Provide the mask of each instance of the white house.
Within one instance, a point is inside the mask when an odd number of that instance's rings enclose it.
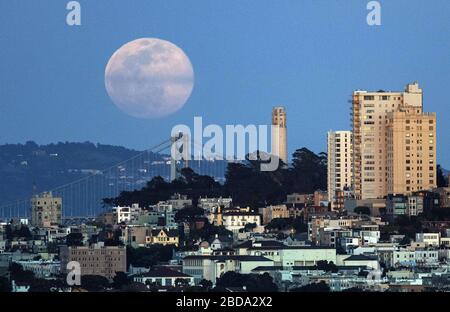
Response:
[[[220,278],[225,273],[231,271],[244,274],[249,274],[255,268],[261,266],[273,266],[273,261],[265,257],[259,256],[222,255],[193,255],[183,258],[183,273],[193,276],[195,283],[198,284],[203,279],[210,280],[214,285],[219,277]]]
[[[439,246],[440,244],[440,233],[416,233],[416,242],[424,243],[428,246]]]
[[[439,263],[439,254],[438,250],[430,249],[424,249],[422,250],[419,249],[415,250],[415,259],[416,265],[420,266],[435,265]]]
[[[234,232],[232,233],[237,233],[239,230],[244,228],[246,224],[256,224],[256,228],[261,226],[261,215],[257,213],[253,212],[235,211],[229,211],[222,214],[223,223],[223,227],[224,225],[227,230]]]
[[[138,219],[142,211],[138,204],[133,204],[130,208],[129,206],[123,207],[119,206],[115,207],[112,208],[113,215],[115,223],[123,223],[121,222],[128,223]]]
[[[359,232],[359,236],[363,245],[369,245],[376,244],[379,242],[380,236],[380,231],[375,231],[363,230]]]
[[[350,257],[343,259],[343,265],[346,266],[365,266],[372,269],[377,270],[381,267],[377,258],[377,257],[372,256],[360,255],[351,255]]]

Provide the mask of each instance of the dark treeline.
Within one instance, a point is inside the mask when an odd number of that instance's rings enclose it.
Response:
[[[140,190],[122,192],[117,198],[109,198],[104,200],[105,205],[130,205],[135,202],[145,207],[155,204],[159,201],[169,199],[172,194],[177,193],[187,195],[193,199],[195,205],[199,196],[217,197],[222,196],[231,196],[235,205],[257,208],[270,204],[278,204],[284,202],[288,193],[311,193],[318,189],[325,190],[327,186],[327,158],[325,153],[316,154],[306,148],[302,148],[295,151],[291,167],[281,166],[275,171],[260,171],[261,160],[248,160],[244,163],[230,163],[227,168],[225,185],[218,183],[211,177],[195,173],[192,169],[187,168],[180,170],[180,177],[172,182],[166,182],[162,177],[156,177],[149,181],[145,187]]]

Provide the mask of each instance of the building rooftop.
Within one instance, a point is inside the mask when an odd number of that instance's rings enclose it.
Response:
[[[364,261],[377,260],[377,257],[375,256],[357,255],[353,255],[343,260],[346,261]]]
[[[271,260],[265,257],[261,256],[257,256],[237,255],[189,255],[191,256],[187,256],[182,260],[191,259],[208,259],[220,261],[232,260],[245,261],[271,261]]]
[[[279,271],[284,270],[295,271],[316,270],[323,270],[321,269],[320,269],[315,266],[294,266],[290,267],[276,266],[259,266],[255,268],[251,271],[259,272],[264,271]],[[368,268],[365,266],[337,266],[338,270],[341,271],[364,270]]]
[[[282,242],[274,240],[265,240],[253,242],[253,241],[248,240],[236,246],[236,248],[250,248],[255,245],[259,245],[265,247],[271,247],[269,246],[276,247],[280,247],[287,246],[282,243]]]
[[[190,275],[183,273],[179,271],[169,269],[169,268],[160,267],[158,268],[144,273],[136,274],[135,277],[147,277],[152,278],[169,277],[173,277],[178,278],[176,277],[186,278],[191,277]]]

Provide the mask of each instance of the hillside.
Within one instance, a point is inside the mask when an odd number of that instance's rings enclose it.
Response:
[[[102,170],[122,161],[130,158],[140,153],[139,151],[128,149],[123,147],[89,143],[91,142],[79,143],[61,143],[45,145],[39,145],[34,142],[28,142],[24,144],[9,144],[0,146],[0,204],[15,200],[29,197],[33,191],[33,184],[36,191],[40,192],[51,189],[57,186],[73,181],[91,173],[95,170]],[[160,159],[159,155],[154,154],[150,156],[155,159]]]

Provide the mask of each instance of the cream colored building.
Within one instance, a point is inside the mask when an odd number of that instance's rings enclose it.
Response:
[[[328,201],[331,205],[332,211],[335,207],[336,195],[336,191],[346,191],[351,189],[352,181],[352,135],[351,131],[329,131],[327,136],[328,162],[328,173],[327,175],[328,179],[327,183],[328,189]]]
[[[34,196],[31,200],[31,222],[32,226],[39,227],[49,227],[53,224],[61,224],[62,218],[62,198],[58,197],[53,197],[52,192],[47,192],[42,194]]]
[[[290,213],[286,205],[282,204],[284,205],[271,205],[266,207],[260,208],[259,207],[259,212],[262,216],[262,221],[264,225],[268,224],[269,223],[274,219],[280,218],[284,218],[286,219],[290,217]]]
[[[422,112],[422,102],[423,94],[417,82],[407,85],[404,92],[379,91],[375,92],[363,91],[354,91],[352,98],[353,152],[353,188],[357,199],[382,198],[391,192],[406,193],[416,190],[427,189],[435,187],[436,178],[431,175],[429,168],[435,165],[436,144],[435,131],[435,114]],[[408,191],[408,179],[410,183]]]
[[[409,194],[412,192],[431,189],[436,187],[436,117],[435,113],[423,113],[421,107],[410,106],[400,108],[398,111],[389,113],[387,121],[387,192],[390,194]]]
[[[288,164],[287,139],[286,113],[285,107],[274,107],[272,111],[272,154],[277,156],[286,164]]]
[[[115,276],[117,272],[127,272],[126,261],[126,247],[122,246],[106,246],[102,243],[98,243],[90,246],[60,246],[61,271],[68,274],[67,264],[73,261],[80,263],[81,275],[99,275],[111,279]]]

